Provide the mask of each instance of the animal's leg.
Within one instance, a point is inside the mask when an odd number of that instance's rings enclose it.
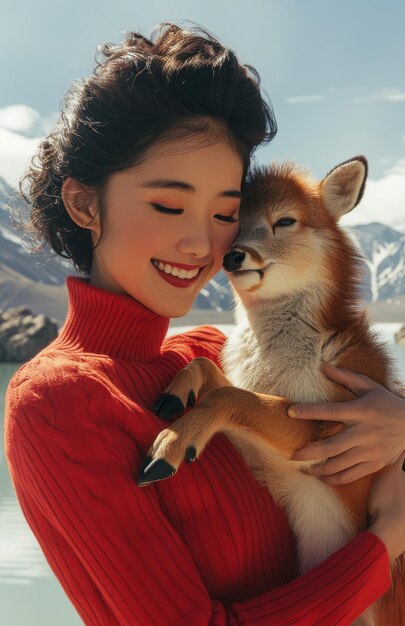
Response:
[[[208,392],[192,410],[178,419],[159,434],[152,446],[145,461],[143,471],[138,479],[138,484],[142,485],[172,476],[177,471],[184,457],[189,463],[199,456],[208,442],[216,433],[221,432],[248,439],[259,447],[270,446],[286,459],[290,458],[294,451],[309,441],[313,441],[315,437],[314,422],[294,419],[287,416],[287,409],[293,403],[285,398],[255,393],[231,386],[215,387]],[[189,388],[184,387],[184,399]]]
[[[230,382],[212,360],[204,357],[198,357],[190,362],[185,368],[177,373],[173,380],[154,404],[152,409],[157,415],[163,419],[171,418],[176,415],[181,415],[184,411],[186,406],[194,406],[197,397],[201,397],[209,391],[217,387],[231,385]]]

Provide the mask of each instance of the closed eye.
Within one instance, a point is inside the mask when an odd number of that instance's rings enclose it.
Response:
[[[183,209],[172,209],[164,206],[157,203],[151,203],[151,204],[155,210],[162,213],[169,214],[179,214],[183,213]]]
[[[234,216],[235,215],[228,216],[217,214],[215,216],[218,220],[223,221],[229,223],[233,223],[239,221],[239,218]]]
[[[286,218],[281,218],[274,224],[273,228],[277,226],[289,226],[296,222],[297,220],[293,218],[285,217]]]
[[[157,203],[151,203],[154,209],[162,213],[176,215],[182,214],[184,212],[183,209],[173,209]],[[234,216],[229,216],[217,214],[215,216],[218,220],[229,223],[233,223],[239,221],[239,218]]]

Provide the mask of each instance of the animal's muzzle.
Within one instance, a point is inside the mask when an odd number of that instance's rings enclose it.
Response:
[[[245,258],[245,253],[237,250],[232,250],[226,254],[223,260],[223,266],[225,270],[230,272],[239,270]]]

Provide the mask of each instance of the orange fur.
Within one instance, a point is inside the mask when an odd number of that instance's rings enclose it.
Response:
[[[206,358],[197,359],[180,372],[167,391],[179,397],[185,406],[190,389],[201,398],[196,407],[159,434],[150,452],[152,458],[163,457],[177,470],[187,446],[194,445],[199,455],[215,432],[225,432],[239,449],[259,480],[265,482],[276,500],[288,507],[288,497],[278,485],[277,476],[297,483],[297,490],[318,488],[317,482],[303,483],[296,466],[289,460],[294,452],[306,443],[330,436],[345,427],[341,424],[290,419],[287,414],[288,405],[310,399],[342,401],[354,398],[352,393],[323,376],[319,369],[322,359],[365,375],[396,392],[394,373],[389,355],[370,328],[369,322],[359,302],[360,257],[347,235],[337,224],[340,215],[355,207],[363,192],[367,168],[365,157],[357,157],[333,169],[321,182],[314,181],[306,171],[291,162],[256,169],[245,185],[240,234],[232,249],[245,255],[241,269],[228,270],[237,301],[237,334],[226,343],[222,357],[225,375]],[[366,527],[368,497],[373,478],[369,476],[350,484],[328,488],[331,512],[338,503],[343,526],[336,526],[338,548],[349,532],[352,536]],[[403,626],[405,611],[405,566],[402,557],[393,569],[393,589],[374,607],[355,623],[360,625]],[[291,526],[301,524],[293,506],[289,512]],[[293,218],[296,222],[283,227],[278,220]],[[302,341],[302,351],[294,352],[296,343]]]

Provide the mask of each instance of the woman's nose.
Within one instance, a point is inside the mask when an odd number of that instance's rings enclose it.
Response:
[[[192,233],[191,233],[181,239],[178,243],[178,250],[182,253],[197,256],[195,257],[203,258],[210,255],[212,251],[212,241],[209,233],[202,230]]]

